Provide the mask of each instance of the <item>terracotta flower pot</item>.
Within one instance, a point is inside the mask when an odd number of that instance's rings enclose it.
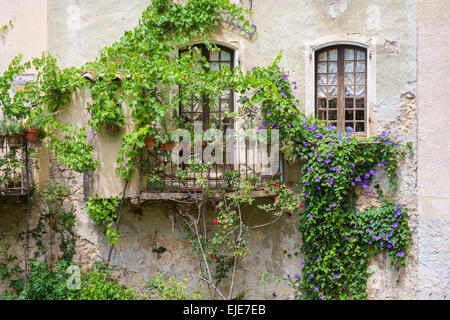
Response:
[[[19,145],[23,143],[23,136],[20,134],[13,134],[9,136],[8,137],[8,142],[10,146],[15,146]]]
[[[28,128],[30,129],[26,129],[25,134],[25,139],[27,142],[34,143],[38,141],[39,140],[38,136],[40,132],[40,130],[34,129]]]
[[[154,148],[156,144],[156,140],[155,136],[147,136],[145,139],[145,143],[148,149],[154,149]]]
[[[173,150],[173,149],[175,146],[176,145],[175,142],[171,142],[167,143],[161,143],[161,150],[165,151],[169,151]]]
[[[116,124],[109,123],[105,123],[104,128],[107,134],[112,135],[116,135],[120,132],[121,128],[121,127]]]

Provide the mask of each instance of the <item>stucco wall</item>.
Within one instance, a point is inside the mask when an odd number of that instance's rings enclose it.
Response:
[[[438,113],[438,106],[445,106],[442,81],[445,74],[435,62],[438,57],[443,61],[447,54],[435,49],[434,42],[448,41],[449,34],[438,29],[437,22],[449,16],[428,17],[430,11],[445,15],[444,0],[436,1],[434,6],[429,2],[412,0],[394,0],[388,2],[381,0],[259,0],[253,2],[252,22],[258,26],[258,36],[251,40],[226,27],[219,31],[214,39],[237,48],[238,61],[244,70],[271,63],[278,53],[283,50],[282,65],[300,85],[296,95],[300,100],[302,110],[310,113],[314,109],[311,100],[313,93],[313,49],[327,43],[357,41],[369,47],[369,99],[371,134],[391,129],[394,136],[403,143],[412,142],[415,155],[406,157],[400,168],[399,200],[411,212],[410,224],[414,234],[412,254],[399,284],[394,283],[398,274],[390,270],[389,261],[386,255],[375,256],[370,267],[373,274],[369,281],[369,298],[446,298],[448,293],[448,226],[449,190],[445,183],[448,178],[448,144],[444,145],[448,113]],[[62,66],[80,65],[97,57],[100,48],[119,39],[123,32],[134,27],[149,1],[145,0],[120,1],[116,0],[47,0],[48,9],[47,34],[49,52],[58,55]],[[114,264],[121,266],[125,281],[142,286],[146,277],[159,271],[180,277],[189,272],[196,272],[197,265],[189,247],[183,239],[182,222],[176,221],[173,231],[166,203],[149,203],[139,208],[127,204],[121,224],[122,235],[113,260]],[[238,286],[249,289],[248,297],[259,298],[257,276],[260,271],[281,277],[298,273],[301,256],[289,259],[281,251],[294,252],[302,244],[296,229],[297,217],[284,217],[279,223],[254,233],[252,242],[253,254],[246,263]],[[83,200],[83,177],[54,164],[53,175],[73,189],[71,200],[76,212],[79,238],[76,262],[88,264],[99,255],[105,257],[108,249],[103,236],[93,226],[87,215]],[[95,156],[100,162],[100,167],[91,180],[92,192],[102,196],[117,195],[122,191],[122,182],[114,175],[115,161],[120,139],[101,133],[94,138]],[[85,126],[88,115],[84,110],[90,98],[89,92],[83,90],[73,94],[74,100],[70,105],[63,107],[61,117]],[[284,284],[271,284],[268,298],[292,298],[293,292]],[[419,102],[422,118],[417,123],[417,8],[419,13],[419,49],[420,63]],[[359,203],[361,209],[377,202],[375,197],[362,196]],[[154,245],[165,246],[169,250],[159,257],[151,251]],[[138,183],[136,178],[132,183],[128,196],[137,195]],[[248,219],[258,219],[258,213],[254,210],[247,213]],[[0,67],[9,63],[0,55]],[[417,155],[419,155],[419,183],[417,179]],[[249,1],[239,1],[244,7],[249,8]],[[429,161],[433,151],[436,155],[433,162]],[[442,274],[441,278],[432,277],[436,272]],[[439,155],[435,152],[438,147],[444,152]],[[434,67],[439,77],[430,72]],[[418,129],[420,134],[419,146],[417,136]],[[418,191],[420,196],[418,217]],[[0,19],[5,15],[0,10]]]
[[[35,57],[40,56],[43,51],[47,49],[47,0],[2,0],[0,3],[0,26],[8,24],[10,20],[13,22],[13,27],[9,27],[8,30],[0,35],[0,73],[3,73],[7,68],[10,62],[17,54],[22,53],[25,61]]]
[[[419,270],[418,278],[419,299],[450,299],[450,189],[449,185],[450,177],[450,142],[449,138],[450,106],[447,98],[450,81],[448,75],[450,71],[450,56],[447,50],[450,44],[450,31],[448,27],[450,22],[450,14],[448,10],[448,1],[443,0],[429,1],[421,0],[419,4],[418,17],[419,93],[419,111],[418,180],[419,192],[418,196],[419,206]]]

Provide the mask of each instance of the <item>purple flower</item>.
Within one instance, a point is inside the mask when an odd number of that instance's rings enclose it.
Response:
[[[348,240],[348,236],[345,236],[345,240]]]
[[[335,207],[337,206],[337,203],[336,202],[332,202],[332,206]]]
[[[338,273],[337,275],[336,273],[334,276],[335,279],[338,279],[339,277]]]
[[[299,276],[301,275],[298,274],[294,275],[295,280],[296,279],[299,279],[301,277]]]
[[[326,211],[330,211],[330,208],[328,207],[327,206]]]
[[[376,171],[372,169],[371,168],[370,173],[371,175],[375,176],[376,175]]]
[[[309,216],[310,219],[313,219],[314,217],[311,213]]]
[[[283,98],[287,99],[286,93],[285,95],[283,92],[279,93],[283,96]]]
[[[397,228],[398,227],[398,223],[396,221],[393,225],[394,228]]]
[[[329,159],[325,159],[324,163],[327,164],[331,163],[330,162],[330,160]]]
[[[355,183],[353,182],[350,183],[352,184],[350,185],[355,186]]]
[[[316,285],[314,288],[315,291],[318,291],[319,289]]]
[[[318,162],[321,162],[322,160],[321,156],[320,158],[319,156],[317,159]]]
[[[361,178],[360,177],[356,177],[355,180],[357,182],[361,182]]]
[[[371,229],[369,228],[368,227],[367,232],[371,232]]]
[[[398,256],[401,257],[403,257],[405,255],[404,252],[398,252]]]
[[[369,179],[370,178],[370,174],[368,173],[366,173],[364,177],[366,178],[364,179]]]
[[[396,206],[396,210],[400,210],[402,207],[400,204]]]
[[[308,279],[312,279],[312,276],[310,275],[308,275]]]
[[[307,181],[303,183],[305,184],[304,185],[308,186],[309,185],[311,184]]]
[[[283,77],[284,81],[285,80],[290,77],[289,76],[288,73],[287,75],[286,73]]]
[[[308,167],[307,169],[308,171],[312,171],[315,169],[312,167]]]
[[[318,182],[321,180],[320,176],[316,176],[315,180]]]
[[[378,237],[374,234],[373,236],[372,234],[372,238],[375,239]]]

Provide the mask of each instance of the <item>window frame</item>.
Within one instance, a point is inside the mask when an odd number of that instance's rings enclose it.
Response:
[[[353,106],[353,120],[346,120],[349,122],[351,121],[354,125],[354,130],[353,135],[362,137],[366,137],[369,131],[368,124],[368,97],[369,91],[368,78],[368,66],[369,52],[368,48],[356,45],[346,44],[338,44],[334,45],[326,46],[314,51],[314,114],[316,118],[318,118],[319,112],[319,78],[318,68],[321,61],[319,61],[319,56],[321,53],[336,49],[337,51],[337,60],[335,61],[337,64],[337,87],[338,91],[337,96],[337,116],[336,120],[329,120],[327,115],[327,122],[336,122],[338,133],[345,133],[345,112],[347,111],[345,107],[345,60],[345,49],[351,49],[357,51],[361,51],[365,53],[364,66],[365,66],[364,73],[364,84],[359,84],[358,86],[365,86],[364,99],[364,108],[360,109],[356,109],[356,101],[357,97],[355,87],[353,96],[350,96],[354,99]],[[355,112],[360,110],[364,110],[364,120],[357,120]],[[356,132],[356,122],[364,123],[364,131]],[[354,67],[353,74],[355,80],[356,78],[356,71]],[[328,90],[327,93],[327,110],[329,110],[328,105]],[[363,61],[355,58],[351,61]],[[356,87],[356,83],[354,82],[353,86]],[[326,62],[329,63],[328,56]],[[327,81],[326,87],[329,86]],[[329,75],[328,71],[325,75]]]
[[[206,46],[206,45],[202,43],[192,44],[179,49],[178,52],[179,55],[187,51],[191,48],[197,47],[201,49],[201,53],[203,57],[205,57],[207,62],[211,65],[211,62],[222,62],[222,60],[216,61],[211,61],[210,52]],[[202,97],[202,129],[205,130],[209,129],[210,125],[210,113],[209,102],[206,97]],[[218,52],[223,51],[227,51],[230,55],[230,70],[233,70],[235,66],[235,49],[233,49],[217,43],[213,45],[221,50]],[[235,108],[235,94],[233,88],[230,88],[230,96],[229,98],[230,112],[234,112]],[[178,116],[182,117],[183,113],[183,105],[180,104],[179,109]],[[229,128],[234,128],[234,122],[232,118],[230,121]],[[208,73],[211,69],[204,67]],[[219,105],[221,102],[221,97],[219,97]]]

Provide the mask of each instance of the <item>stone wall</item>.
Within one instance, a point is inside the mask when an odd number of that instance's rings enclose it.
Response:
[[[391,270],[388,255],[381,254],[373,258],[369,268],[373,274],[369,280],[368,293],[370,299],[448,298],[449,291],[448,213],[449,190],[442,175],[448,162],[449,149],[444,147],[445,155],[438,173],[420,157],[428,158],[438,146],[423,144],[424,140],[433,137],[438,141],[447,141],[444,136],[439,136],[426,124],[435,122],[434,117],[418,123],[418,101],[432,111],[439,105],[445,105],[445,101],[426,100],[431,84],[444,79],[424,76],[438,58],[430,52],[427,38],[438,27],[426,18],[428,11],[444,12],[444,0],[433,6],[419,0],[419,15],[426,26],[422,35],[424,63],[422,71],[424,78],[417,91],[417,21],[415,0],[398,0],[387,2],[380,0],[343,0],[335,1],[261,0],[252,2],[252,22],[258,26],[258,36],[250,40],[227,28],[220,30],[214,40],[230,45],[237,50],[239,64],[245,71],[256,65],[268,65],[283,49],[282,65],[300,85],[297,94],[304,112],[311,113],[314,109],[311,100],[313,93],[312,54],[317,47],[329,43],[356,41],[367,46],[370,54],[369,99],[371,135],[388,130],[402,143],[412,142],[415,155],[406,157],[399,170],[399,190],[398,199],[409,211],[413,238],[410,258],[398,284],[398,273]],[[127,202],[120,225],[121,235],[111,263],[119,267],[123,282],[142,288],[148,278],[160,271],[166,276],[176,275],[178,280],[185,275],[199,273],[199,260],[192,252],[184,233],[183,222],[172,212],[170,202],[147,202],[140,206]],[[51,53],[59,55],[61,66],[80,65],[96,57],[100,48],[119,39],[123,31],[135,27],[141,13],[149,3],[145,0],[115,1],[48,0],[47,47]],[[300,269],[301,256],[288,257],[283,251],[294,254],[301,245],[296,216],[284,216],[278,223],[254,231],[250,240],[252,252],[238,275],[236,293],[246,289],[246,298],[262,298],[259,274],[263,272],[280,278],[298,273]],[[85,266],[107,257],[109,248],[101,230],[96,230],[86,211],[83,190],[84,177],[69,170],[52,160],[50,176],[71,188],[71,195],[64,205],[73,208],[76,216],[77,248],[75,262]],[[99,135],[93,140],[96,158],[100,163],[100,169],[92,176],[91,191],[102,196],[117,195],[122,189],[122,182],[114,176],[116,151],[120,145],[120,139]],[[13,236],[23,229],[23,205],[13,210],[10,202],[0,209],[0,237]],[[76,124],[85,125],[87,118],[85,108],[90,98],[88,92],[80,91],[73,95],[73,101],[61,116]],[[285,281],[269,284],[265,299],[293,299],[293,291]],[[268,220],[257,209],[251,208],[245,212],[245,218],[255,224]],[[361,192],[359,209],[378,204],[375,196],[367,196]],[[21,258],[21,243],[18,237],[9,250]],[[137,196],[138,182],[135,178],[127,195]],[[418,178],[418,156],[422,167],[422,184]],[[168,250],[161,255],[152,250],[162,246]],[[448,36],[444,33],[437,41],[448,41]],[[250,1],[239,1],[245,7],[249,8]],[[196,284],[194,280],[189,281],[191,290]],[[434,187],[432,181],[439,181],[439,187]],[[448,133],[448,128],[442,128],[442,134]],[[382,183],[386,189],[387,183],[384,177]],[[0,57],[0,63],[5,64],[4,57]],[[425,128],[418,139],[421,126]],[[8,15],[0,12],[0,19]],[[213,221],[212,212],[207,219]],[[444,97],[442,91],[435,94]],[[449,124],[441,119],[438,123]]]

